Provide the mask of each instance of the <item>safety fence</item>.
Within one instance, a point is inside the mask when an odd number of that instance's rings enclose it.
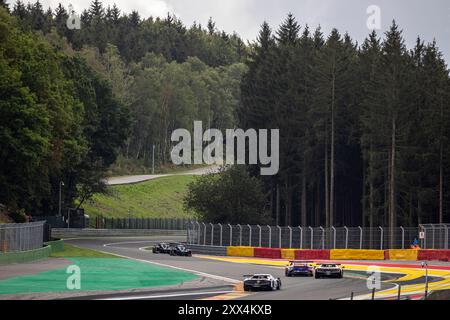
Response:
[[[42,248],[44,240],[44,226],[45,222],[35,222],[31,223],[11,224],[0,224],[0,252],[6,253],[7,252],[14,252],[29,251]]]
[[[240,246],[276,248],[317,249],[372,249],[376,250],[395,249],[409,249],[412,245],[426,249],[449,249],[448,233],[450,225],[441,228],[420,226],[415,228],[407,228],[401,227],[392,229],[383,227],[372,228],[352,227],[333,227],[329,228],[265,226],[257,225],[226,225],[196,222],[191,221],[187,225],[188,242],[191,244],[217,246]]]
[[[423,238],[421,247],[428,249],[450,249],[449,235],[450,229],[450,224],[424,224],[420,226],[420,230],[422,234]]]
[[[188,219],[154,218],[113,218],[97,217],[90,220],[90,227],[97,229],[132,229],[137,230],[141,229],[154,230],[186,230],[188,225],[192,221]]]

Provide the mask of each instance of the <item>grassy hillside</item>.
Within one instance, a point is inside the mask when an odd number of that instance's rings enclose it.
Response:
[[[184,212],[182,202],[184,196],[187,190],[187,185],[196,178],[193,176],[172,176],[131,185],[124,185],[108,187],[108,194],[96,194],[92,200],[83,205],[86,213],[92,218],[100,215],[106,217],[128,217],[130,212],[130,217],[171,218],[188,218],[192,216]]]

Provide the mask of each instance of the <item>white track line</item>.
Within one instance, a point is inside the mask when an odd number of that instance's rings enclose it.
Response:
[[[177,267],[170,265],[155,262],[146,260],[138,259],[114,253],[98,250],[96,250],[103,253],[108,254],[114,255],[119,257],[128,259],[141,262],[170,268],[187,272],[193,273],[200,276],[207,277],[212,279],[219,280],[235,284],[241,283],[242,281],[221,276],[219,276],[194,270],[183,268]]]
[[[143,296],[123,297],[113,298],[95,299],[98,300],[103,300],[107,301],[112,300],[112,301],[117,300],[132,300],[153,299],[169,298],[178,297],[190,296],[211,295],[218,295],[232,293],[235,291],[217,291],[215,292],[196,292],[177,294],[155,295]]]

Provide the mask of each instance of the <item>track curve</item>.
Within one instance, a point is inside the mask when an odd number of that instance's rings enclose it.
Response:
[[[239,295],[232,297],[239,300],[325,300],[349,297],[352,291],[358,294],[368,294],[366,280],[358,278],[330,279],[324,279],[316,280],[312,278],[284,278],[284,268],[273,266],[256,265],[249,263],[239,264],[223,261],[204,259],[195,256],[189,258],[155,254],[142,250],[143,247],[150,246],[158,242],[178,242],[185,241],[185,237],[168,236],[160,237],[132,238],[113,238],[79,239],[66,240],[66,242],[77,246],[119,255],[128,258],[180,269],[196,273],[202,276],[233,285],[241,282],[244,274],[261,273],[269,273],[282,279],[283,287],[281,291],[273,292],[261,292]],[[384,283],[382,289],[393,288],[395,284]],[[207,285],[203,288],[199,288],[198,291],[207,290]],[[179,295],[181,300],[189,297]],[[208,298],[208,294],[201,297]]]

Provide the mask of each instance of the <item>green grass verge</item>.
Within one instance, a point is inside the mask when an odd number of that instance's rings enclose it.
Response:
[[[128,259],[90,258],[75,257],[68,259],[72,265],[79,267],[80,273],[80,290],[71,291],[67,287],[68,274],[66,268],[58,269],[40,273],[33,275],[28,275],[11,278],[0,281],[0,295],[5,294],[19,294],[43,292],[65,292],[88,291],[105,291],[126,290],[165,286],[176,285],[197,279],[197,275],[191,273],[158,266]]]
[[[187,187],[190,182],[194,181],[195,177],[181,175],[161,178],[137,184],[113,186],[109,187],[107,194],[97,194],[89,201],[83,205],[85,212],[89,215],[91,219],[97,216],[120,218],[130,217],[135,218],[192,218],[192,213],[188,213],[184,211],[182,201],[187,191]]]
[[[53,252],[50,257],[65,258],[73,258],[77,257],[94,258],[117,258],[119,257],[113,255],[107,254],[93,250],[82,248],[76,247],[72,245],[65,243],[64,246],[64,250],[60,252]]]

